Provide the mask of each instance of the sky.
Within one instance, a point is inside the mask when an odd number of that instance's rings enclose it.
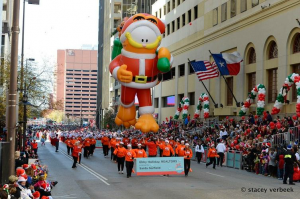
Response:
[[[27,58],[35,58],[37,64],[41,63],[43,60],[47,60],[51,63],[56,63],[57,49],[80,49],[83,44],[97,45],[98,41],[98,18],[99,0],[40,0],[40,5],[33,5],[26,3],[25,8],[24,60]],[[21,31],[19,37],[19,55],[21,55],[22,32],[23,4],[23,0],[21,0],[20,15],[20,27]]]

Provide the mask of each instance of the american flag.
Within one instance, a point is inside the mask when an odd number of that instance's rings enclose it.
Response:
[[[191,62],[191,65],[195,72],[198,77],[199,80],[202,81],[207,79],[216,78],[214,77],[219,77],[219,72],[215,63],[214,61],[212,64],[208,61],[198,61],[196,62]]]

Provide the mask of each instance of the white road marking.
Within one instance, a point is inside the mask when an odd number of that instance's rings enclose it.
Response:
[[[103,182],[107,185],[111,185],[104,180],[106,180],[108,179],[104,177],[91,169],[84,165],[78,164],[77,165],[81,167],[88,172]],[[73,161],[73,159],[68,156],[68,155],[61,151],[59,152],[62,154],[70,160]]]
[[[207,172],[206,173],[220,177],[226,177],[224,176],[218,175],[213,173]]]

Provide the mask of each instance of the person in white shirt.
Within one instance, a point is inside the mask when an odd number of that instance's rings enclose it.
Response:
[[[217,160],[217,166],[221,165],[220,166],[222,167],[224,155],[224,153],[226,150],[226,148],[223,140],[217,145],[216,149],[219,156]]]
[[[202,158],[202,154],[204,153],[204,149],[202,143],[202,141],[198,141],[198,142],[195,148],[196,156],[198,164],[200,164],[200,162]]]
[[[220,139],[226,140],[227,136],[228,138],[228,133],[227,132],[224,128],[223,126],[220,131]]]

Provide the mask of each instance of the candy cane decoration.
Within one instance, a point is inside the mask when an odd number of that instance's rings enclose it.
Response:
[[[199,118],[201,110],[202,110],[202,105],[203,103],[204,111],[204,117],[205,119],[209,117],[209,98],[207,94],[206,93],[202,93],[199,98],[198,104],[196,108],[195,114],[194,115],[194,119],[195,119]]]
[[[244,116],[249,109],[249,108],[254,101],[258,93],[257,110],[257,115],[262,115],[264,111],[265,102],[265,98],[266,90],[264,85],[263,84],[259,84],[253,88],[249,94],[247,99],[245,100],[244,104],[241,109],[239,113],[240,116]]]
[[[182,119],[185,119],[187,117],[189,105],[190,105],[190,102],[188,97],[183,97],[181,101],[180,102],[179,106],[175,114],[174,119],[178,120],[176,119],[178,119],[181,112],[181,111],[183,112],[182,117]]]
[[[281,88],[277,97],[271,113],[273,115],[278,114],[280,111],[286,99],[287,94],[291,87],[292,87],[293,83],[295,83],[297,90],[297,97],[296,112],[298,117],[300,117],[300,78],[299,74],[293,73],[287,77],[284,83],[282,88]]]

